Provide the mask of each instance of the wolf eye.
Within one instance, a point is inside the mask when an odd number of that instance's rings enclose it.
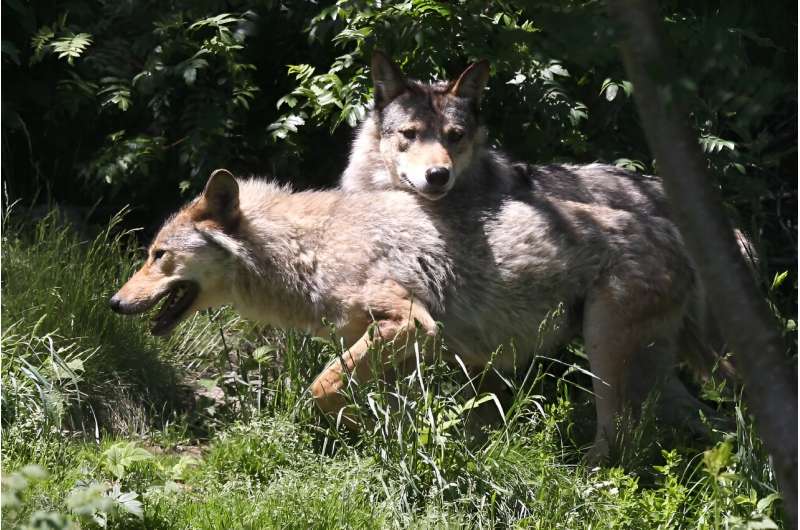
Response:
[[[463,130],[459,129],[449,129],[445,134],[447,141],[451,143],[457,143],[463,138],[464,134]]]
[[[153,257],[154,261],[157,261],[162,258],[165,254],[165,250],[161,249],[160,249],[153,251]]]
[[[401,133],[406,139],[411,140],[415,139],[417,135],[417,133],[416,129],[410,128],[408,129],[404,129],[400,131]]]

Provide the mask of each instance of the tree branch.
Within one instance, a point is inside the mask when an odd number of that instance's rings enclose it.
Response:
[[[681,102],[681,95],[685,89],[673,57],[665,51],[656,6],[647,0],[609,0],[610,12],[622,28],[621,53],[629,77],[633,83],[635,100],[649,146],[657,160],[674,217],[711,299],[716,301],[715,312],[725,337],[739,357],[738,363],[745,382],[745,397],[766,447],[772,457],[790,523],[797,528],[797,381],[794,367],[788,362],[778,326],[739,251],[715,184],[708,174],[695,135],[688,125],[688,114]]]

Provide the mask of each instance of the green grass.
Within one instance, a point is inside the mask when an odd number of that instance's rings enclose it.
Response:
[[[505,421],[478,428],[497,408],[490,396],[473,392],[461,370],[437,359],[420,363],[411,376],[350,387],[353,410],[363,424],[360,434],[345,433],[315,411],[304,389],[339,348],[335,342],[251,326],[226,311],[194,317],[166,341],[150,337],[143,319],[119,317],[107,310],[105,301],[134,268],[132,240],[111,226],[85,242],[53,215],[28,228],[6,221],[3,228],[2,368],[3,442],[3,523],[15,528],[47,520],[53,528],[109,526],[116,528],[450,528],[454,527],[589,528],[768,528],[783,521],[770,467],[750,423],[738,402],[724,406],[737,413],[736,430],[702,441],[665,431],[647,417],[627,438],[614,467],[588,468],[580,459],[592,433],[592,398],[580,388],[587,384],[579,356],[560,363],[539,364],[504,402]]]

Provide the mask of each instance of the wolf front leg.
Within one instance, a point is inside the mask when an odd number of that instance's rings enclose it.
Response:
[[[402,365],[404,360],[413,352],[413,346],[416,339],[417,325],[424,335],[434,336],[436,332],[436,323],[423,305],[414,300],[403,300],[403,303],[381,313],[374,323],[374,328],[366,332],[346,352],[329,363],[311,385],[310,391],[318,407],[327,414],[337,417],[341,414],[342,421],[346,427],[352,430],[358,430],[358,423],[345,412],[346,399],[342,392],[348,383],[348,377],[363,382],[367,381],[387,364]],[[373,353],[373,347],[377,348]]]

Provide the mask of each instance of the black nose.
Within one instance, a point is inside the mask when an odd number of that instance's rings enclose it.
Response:
[[[444,167],[434,167],[427,170],[425,175],[427,183],[433,186],[442,187],[446,185],[449,180],[450,176],[450,172],[448,168]]]
[[[121,300],[115,295],[110,298],[108,303],[110,308],[114,311],[118,313],[121,311]]]

